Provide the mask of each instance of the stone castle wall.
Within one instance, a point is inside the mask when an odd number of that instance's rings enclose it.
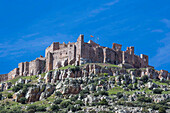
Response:
[[[149,66],[148,63],[148,56],[143,54],[139,56],[134,54],[134,47],[127,47],[126,51],[121,51],[122,45],[120,44],[113,43],[111,48],[101,46],[91,40],[88,42],[84,42],[84,35],[80,35],[77,40],[77,42],[65,44],[64,41],[61,45],[59,42],[53,42],[50,46],[46,48],[45,53],[45,57],[40,56],[40,57],[30,62],[22,62],[18,64],[18,68],[16,68],[7,74],[9,76],[5,78],[11,79],[19,75],[20,76],[28,76],[35,75],[52,70],[63,66],[72,65],[80,65],[86,63],[109,63],[118,65],[119,64],[128,64],[132,66],[130,67],[137,68],[145,68]],[[161,72],[159,73],[165,73],[165,71]],[[166,73],[164,76],[166,77]],[[4,76],[6,75],[1,75]]]
[[[0,74],[0,82],[3,82],[8,80],[8,74]]]
[[[19,74],[19,68],[16,68],[14,69],[8,73],[8,80],[10,80],[18,76]]]

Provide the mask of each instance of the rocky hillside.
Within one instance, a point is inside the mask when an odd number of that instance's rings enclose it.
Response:
[[[47,72],[39,75],[18,77],[14,79],[0,84],[0,113],[23,113],[46,112],[69,113],[73,112],[80,113],[138,113],[161,113],[170,112],[170,81],[165,79],[157,78],[151,79],[151,74],[141,73],[147,70],[154,72],[155,70],[151,68],[147,69],[143,68],[139,69],[125,67],[121,67],[116,65],[99,63],[90,63],[79,66],[71,66],[62,67],[58,69]]]

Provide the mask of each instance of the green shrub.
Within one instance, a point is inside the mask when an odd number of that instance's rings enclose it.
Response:
[[[3,97],[1,93],[0,94],[0,101],[2,97]]]
[[[138,101],[143,102],[151,103],[152,102],[152,98],[143,96],[139,96],[137,99]]]
[[[154,110],[158,110],[160,106],[157,104],[151,104],[150,107]]]
[[[23,84],[21,83],[19,83],[11,89],[13,90],[11,91],[16,92],[23,88]]]
[[[46,111],[46,107],[44,106],[37,106],[36,111]]]
[[[60,104],[61,108],[67,108],[68,105],[72,104],[71,101],[62,101]]]
[[[57,96],[61,96],[63,94],[59,91],[58,91],[54,94]]]
[[[31,113],[36,112],[37,106],[35,105],[31,105],[27,107],[27,111],[30,113],[33,112]]]
[[[83,101],[79,100],[78,100],[74,103],[76,104],[80,104],[78,105],[82,106],[84,105]]]
[[[118,92],[116,95],[118,98],[119,100],[122,96],[123,98],[123,93],[122,92]]]
[[[133,89],[133,85],[131,84],[129,84],[128,87],[131,91]]]
[[[96,102],[92,102],[91,105],[92,106],[96,106],[98,104]]]
[[[76,101],[78,99],[78,95],[75,96],[70,98],[71,101]]]
[[[142,113],[149,113],[148,109],[146,108],[142,108]]]
[[[13,96],[10,92],[7,96],[8,98],[12,98]]]
[[[80,67],[78,66],[75,67],[70,69],[74,74],[75,72],[80,70]]]
[[[88,89],[84,90],[83,90],[79,93],[88,94],[90,93]]]
[[[135,105],[131,102],[126,102],[126,105],[130,107],[134,107]]]
[[[108,96],[108,92],[104,91],[101,91],[97,94],[101,95],[105,95]]]
[[[107,103],[106,99],[101,100],[98,104],[99,105],[108,105],[108,101]]]
[[[25,97],[21,97],[19,100],[20,103],[25,104],[26,100],[26,98]]]
[[[83,99],[85,96],[85,94],[81,92],[80,95],[80,99]]]
[[[124,105],[127,104],[123,101],[118,101],[117,104],[120,105]]]
[[[159,107],[159,113],[166,113],[166,112],[165,108],[161,107]]]
[[[58,99],[53,102],[55,104],[60,104],[62,101],[62,99]]]
[[[140,80],[144,82],[145,83],[147,83],[149,78],[147,77],[149,76],[145,75],[143,76],[142,76]]]
[[[76,107],[74,107],[74,105],[70,105],[67,107],[68,111],[72,110],[70,111],[74,112],[76,111]]]
[[[155,94],[161,94],[163,90],[161,89],[154,89],[153,92]]]
[[[52,111],[58,111],[59,110],[59,106],[57,105],[52,105],[51,108]]]
[[[13,107],[10,112],[11,113],[24,113],[21,108],[22,107]]]
[[[94,95],[95,97],[99,96],[99,93],[95,92]]]

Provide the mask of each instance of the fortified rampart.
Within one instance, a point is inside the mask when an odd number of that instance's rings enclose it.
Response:
[[[9,80],[14,78],[17,76],[29,76],[38,74],[52,70],[63,66],[72,65],[79,65],[87,63],[109,63],[117,65],[120,64],[127,64],[131,66],[129,67],[136,68],[145,68],[150,67],[148,64],[148,56],[143,54],[139,56],[134,54],[134,47],[127,47],[126,51],[121,51],[122,45],[120,44],[113,43],[111,48],[101,46],[91,40],[88,42],[84,42],[84,35],[80,35],[77,40],[77,42],[65,44],[64,41],[61,45],[59,42],[53,42],[50,46],[46,48],[45,53],[45,57],[40,56],[40,57],[30,62],[22,62],[18,64],[18,68],[16,68],[7,74],[1,75],[0,74],[1,81],[8,79]],[[166,77],[168,73],[167,71],[162,70],[158,72],[161,73]]]

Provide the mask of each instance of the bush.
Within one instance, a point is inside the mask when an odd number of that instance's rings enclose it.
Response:
[[[72,101],[62,101],[60,104],[61,107],[64,108],[68,108],[66,107],[73,103],[70,102]]]
[[[94,95],[95,97],[99,96],[99,93],[95,92]]]
[[[16,92],[23,88],[23,84],[21,83],[18,84],[11,89],[13,90],[11,91]]]
[[[99,105],[108,105],[108,101],[107,103],[106,99],[101,100],[98,104]]]
[[[159,109],[159,105],[157,104],[151,104],[150,107],[154,110],[158,110]]]
[[[70,111],[74,112],[82,109],[81,108],[80,106],[76,106],[76,107],[73,105],[69,105],[67,108],[68,111],[72,110]]]
[[[71,101],[76,101],[78,99],[78,95],[75,96],[70,98]]]
[[[44,106],[37,106],[36,111],[46,111],[46,107]]]
[[[146,108],[142,108],[142,113],[149,113],[148,109]]]
[[[143,96],[139,96],[137,99],[138,101],[143,102],[151,103],[152,102],[152,98]]]
[[[26,98],[25,97],[21,97],[19,100],[20,103],[25,104],[26,100]]]
[[[92,102],[91,105],[92,106],[96,106],[98,104],[96,102]]]
[[[161,107],[159,107],[159,113],[166,113],[166,112],[165,108]]]
[[[82,99],[86,96],[85,95],[84,93],[80,93],[80,99]]]
[[[108,73],[104,73],[104,76],[107,77],[108,75]]]
[[[54,94],[57,96],[61,96],[63,94],[59,91],[58,91]]]
[[[80,104],[78,105],[82,106],[84,105],[83,101],[79,100],[78,100],[74,103],[76,104]]]
[[[83,90],[79,93],[88,94],[89,94],[89,90],[87,89],[85,90]]]
[[[69,105],[67,108],[69,112],[71,110],[73,112],[77,111],[76,107],[73,106],[75,105]]]
[[[79,66],[75,66],[77,67],[71,68],[71,70],[74,74],[75,72],[80,70]]]
[[[27,111],[30,113],[32,112],[36,112],[37,106],[35,105],[31,105],[27,107]]]
[[[62,101],[62,99],[58,99],[53,102],[55,104],[60,104]]]
[[[123,98],[123,93],[119,92],[115,95],[118,97],[119,100],[122,96]]]
[[[154,89],[153,92],[155,94],[161,94],[163,90],[161,89]]]
[[[141,77],[141,81],[144,81],[142,82],[147,83],[148,79],[149,79],[147,75],[145,75]]]
[[[108,96],[108,92],[104,91],[101,91],[97,94],[101,95],[105,95]]]
[[[0,101],[2,97],[3,97],[1,93],[0,94]]]
[[[125,105],[126,104],[125,101],[118,101],[117,104],[120,105]]]
[[[11,93],[10,92],[7,96],[8,98],[12,98],[13,97]]]
[[[59,106],[57,105],[52,105],[51,108],[52,111],[58,111],[59,110]]]
[[[128,87],[131,91],[133,89],[133,85],[131,84],[129,84]]]
[[[21,108],[22,107],[16,107],[12,108],[10,113],[24,113]]]

